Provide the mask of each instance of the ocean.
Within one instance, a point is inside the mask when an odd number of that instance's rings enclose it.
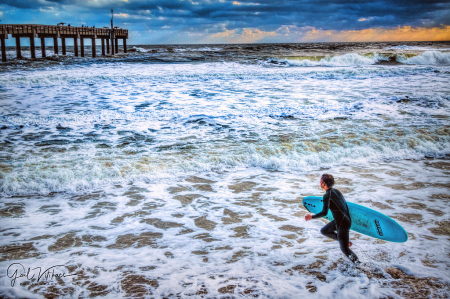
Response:
[[[450,160],[450,42],[443,42],[385,43],[241,44],[213,45],[156,45],[128,46],[128,53],[109,57],[90,58],[90,47],[86,47],[86,58],[75,57],[69,45],[68,56],[53,55],[52,46],[47,49],[48,58],[31,60],[29,49],[23,47],[24,60],[15,60],[15,48],[7,48],[8,62],[0,64],[0,295],[6,298],[106,297],[179,298],[337,298],[443,298],[450,296]],[[327,220],[304,221],[307,211],[302,205],[303,196],[324,194],[318,180],[324,172],[335,176],[336,186],[348,200],[387,214],[404,227],[410,237],[406,243],[392,243],[351,232],[352,249],[365,265],[357,269],[341,252],[338,243],[319,234]],[[54,276],[18,277],[30,268],[32,273],[52,267]]]

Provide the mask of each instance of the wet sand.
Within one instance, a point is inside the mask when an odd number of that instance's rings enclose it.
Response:
[[[1,204],[0,279],[2,296],[10,298],[39,296],[49,298],[64,296],[84,298],[102,296],[109,298],[125,297],[142,298],[275,298],[329,294],[339,297],[396,298],[448,298],[450,294],[450,222],[449,218],[450,160],[404,161],[370,164],[359,167],[344,166],[296,175],[278,171],[271,172],[258,168],[186,177],[179,181],[148,184],[141,182],[113,186],[84,193],[54,193],[49,196],[4,197]],[[393,218],[405,228],[409,235],[407,243],[390,243],[352,232],[353,249],[365,265],[360,269],[354,268],[341,252],[337,243],[320,235],[320,228],[328,221],[321,219],[305,223],[303,218],[307,212],[302,205],[303,196],[323,194],[317,181],[323,172],[330,172],[337,178],[335,187],[343,192],[347,200],[375,209]],[[58,271],[73,276],[43,280],[18,278],[15,286],[11,288],[11,278],[6,277],[6,270],[11,263],[21,263],[26,268],[61,266]]]

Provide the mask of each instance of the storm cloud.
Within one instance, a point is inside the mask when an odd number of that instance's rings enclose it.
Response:
[[[39,0],[35,1],[17,0],[0,0],[0,8],[2,23],[55,24],[61,22],[70,23],[74,26],[86,25],[100,27],[109,26],[110,9],[114,8],[114,24],[131,30],[131,43],[200,43],[223,42],[291,42],[302,41],[308,32],[362,32],[367,29],[376,32],[388,32],[408,28],[412,30],[444,30],[444,36],[450,25],[450,2],[441,0],[421,1],[411,0],[379,1],[303,0],[175,0],[156,0],[152,1],[138,0]]]

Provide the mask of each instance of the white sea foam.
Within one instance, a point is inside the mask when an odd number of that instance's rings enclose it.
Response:
[[[195,188],[195,184],[183,181],[154,184],[139,183],[98,189],[95,193],[55,194],[51,197],[19,198],[26,212],[14,220],[2,218],[2,228],[5,232],[0,245],[17,244],[17,236],[34,246],[39,257],[19,260],[25,267],[46,269],[55,265],[62,264],[85,274],[62,278],[64,285],[60,289],[73,288],[73,296],[94,295],[96,290],[106,286],[106,298],[126,297],[124,278],[128,275],[138,275],[158,281],[158,288],[148,286],[154,297],[165,297],[176,292],[180,298],[191,298],[204,287],[208,296],[221,297],[229,284],[234,290],[233,297],[246,298],[248,293],[267,298],[292,298],[298,296],[312,296],[307,287],[315,286],[316,294],[326,298],[343,297],[378,298],[382,296],[396,296],[397,284],[405,283],[400,279],[394,280],[384,271],[391,266],[420,277],[434,277],[446,283],[449,279],[445,266],[449,262],[447,237],[432,234],[429,230],[436,227],[435,222],[445,221],[450,208],[443,200],[426,200],[445,189],[428,185],[432,176],[434,183],[448,184],[448,177],[439,169],[428,167],[423,162],[399,161],[387,164],[367,164],[365,168],[333,167],[337,189],[344,190],[346,200],[379,210],[379,206],[389,206],[381,212],[398,220],[408,233],[410,238],[407,243],[383,243],[376,239],[351,232],[352,249],[366,265],[364,270],[355,269],[343,256],[337,242],[330,242],[320,234],[322,221],[304,221],[305,209],[300,205],[303,194],[321,194],[317,180],[323,171],[315,171],[305,175],[266,171],[256,168],[216,174],[202,173],[201,177],[211,180],[211,191],[195,190],[200,196],[188,204],[181,204],[170,188],[186,189]],[[16,287],[10,287],[11,280],[5,275],[9,262],[0,263],[0,291],[13,297],[33,297],[29,285],[22,287],[23,278],[18,278]],[[409,184],[409,180],[427,185],[419,190],[393,190],[391,186]],[[234,193],[231,186],[243,182],[256,184],[252,190]],[[137,242],[141,233],[161,234],[143,246]],[[203,217],[215,224],[213,228],[204,229],[196,220]],[[420,215],[424,221],[404,219],[402,215]],[[38,286],[41,290],[54,282],[53,290],[61,286],[52,280]],[[12,206],[19,204],[17,197],[3,200]],[[122,243],[124,249],[113,248],[120,238],[130,243]],[[434,292],[446,295],[449,291],[445,287]],[[427,209],[416,210],[418,199]],[[84,282],[86,275],[90,282],[85,284],[72,281],[77,278]],[[151,225],[151,219],[160,219],[162,224]],[[191,191],[180,191],[177,195],[189,194]],[[436,216],[433,212],[442,211],[443,216]],[[57,242],[60,248],[50,250]],[[273,190],[256,192],[256,189]],[[169,223],[183,225],[173,227]]]
[[[438,48],[428,47],[414,46],[402,45],[398,45],[400,46],[396,46],[386,47],[383,49],[388,50],[402,50],[421,51],[427,51],[436,50],[441,51],[450,50],[450,48]]]
[[[285,63],[295,65],[299,62],[301,66],[311,63],[317,65],[304,68],[289,68],[279,64],[265,63],[254,65],[235,63],[207,63],[200,65],[182,64],[172,65],[162,64],[152,65],[140,63],[123,65],[120,71],[114,66],[109,65],[93,66],[81,66],[75,69],[68,67],[53,67],[31,73],[25,70],[19,70],[15,72],[5,73],[0,76],[0,86],[46,86],[100,84],[129,84],[143,82],[151,84],[172,84],[176,83],[183,84],[187,82],[200,82],[220,80],[227,82],[237,82],[241,80],[268,80],[281,82],[290,80],[302,82],[309,79],[326,80],[366,79],[380,77],[384,78],[432,74],[440,70],[441,65],[430,66],[426,65],[413,67],[408,66],[390,67],[381,66],[372,68],[372,63],[378,58],[369,58],[352,54],[351,57],[367,62],[367,65],[360,65],[356,68],[343,66],[329,66],[325,68],[321,67],[318,62],[289,60]],[[353,58],[348,58],[347,63]],[[328,65],[326,60],[323,65]],[[442,69],[443,72],[449,69]],[[343,62],[336,58],[337,61]]]
[[[403,55],[399,55],[397,58],[398,61],[405,64],[426,65],[450,65],[450,52],[431,51],[427,51],[415,57],[408,58]]]
[[[382,61],[388,61],[390,57],[376,53],[373,57],[369,57],[354,53],[350,53],[342,55],[324,58],[318,61],[310,60],[306,58],[302,60],[294,59],[275,59],[276,62],[289,64],[287,65],[308,67],[315,66],[341,67],[350,66],[356,66],[373,65]],[[421,65],[450,65],[450,52],[432,51],[424,51],[426,52],[413,57],[408,57],[402,54],[396,54],[396,61],[404,64]]]
[[[223,49],[221,48],[202,47],[200,48],[177,48],[173,50],[176,52],[190,52],[194,51],[203,52],[215,52],[220,51]]]
[[[314,61],[307,59],[300,60],[288,59],[277,60],[288,64],[296,66],[328,66],[332,67],[353,66],[373,65],[380,61],[384,61],[388,60],[388,57],[376,54],[372,57],[365,56],[355,53],[350,53],[338,56],[326,57],[318,61]]]
[[[189,52],[217,52],[222,50],[222,48],[214,47],[203,47],[199,48],[195,47],[196,48],[176,48],[170,51],[178,52],[176,53]],[[133,49],[138,52],[145,53],[152,51],[152,49],[145,49],[147,48],[133,46],[132,50]],[[168,52],[168,48],[159,48],[155,50],[159,51],[157,52]]]
[[[234,149],[221,149],[206,147],[200,151],[191,150],[189,161],[177,156],[161,157],[155,153],[155,146],[144,149],[128,149],[128,151],[139,151],[129,159],[125,151],[116,149],[96,150],[91,146],[83,146],[72,154],[53,155],[52,161],[44,161],[40,158],[36,159],[29,158],[23,162],[14,164],[14,171],[4,174],[0,187],[0,193],[7,196],[18,195],[47,194],[51,192],[76,192],[108,185],[133,181],[153,182],[202,172],[232,170],[240,168],[259,167],[270,170],[305,173],[325,167],[337,167],[343,165],[363,165],[369,162],[378,162],[394,160],[412,159],[419,160],[425,157],[443,157],[450,154],[450,136],[444,131],[432,139],[422,134],[382,142],[364,141],[359,139],[345,141],[343,146],[337,146],[322,139],[303,142],[277,143],[269,142],[261,144],[242,145]],[[78,161],[83,155],[85,161],[82,168]],[[95,154],[100,154],[103,159],[96,159]],[[371,140],[378,140],[374,134]],[[84,153],[92,153],[89,158]],[[158,162],[162,158],[164,163]]]
[[[18,115],[4,116],[0,121],[1,126],[25,126],[29,127],[44,126],[67,126],[71,127],[91,125],[117,123],[124,120],[135,123],[148,124],[162,122],[182,123],[200,119],[212,124],[221,122],[240,121],[252,121],[260,119],[297,120],[322,120],[340,118],[350,118],[362,120],[372,120],[382,114],[388,114],[392,117],[401,118],[401,113],[397,110],[412,112],[420,115],[424,121],[429,120],[429,115],[438,112],[442,115],[450,115],[448,109],[450,102],[449,98],[437,98],[413,99],[405,99],[395,98],[382,101],[375,101],[369,105],[362,103],[347,103],[325,102],[305,107],[294,107],[250,109],[237,112],[228,110],[217,110],[204,114],[201,109],[195,110],[171,112],[167,111],[151,110],[147,112],[131,112],[103,111],[99,113],[87,113],[72,115],[50,115],[46,116],[26,115]]]
[[[143,47],[138,47],[134,46],[133,49],[135,49],[137,52],[146,53],[150,51],[147,49],[141,48]]]
[[[224,49],[216,47],[214,48],[207,47],[203,47],[196,50],[200,51],[209,52],[214,52],[221,51]]]
[[[398,283],[385,272],[386,268],[395,266],[410,274],[437,278],[441,282],[450,280],[446,266],[449,262],[447,236],[434,234],[432,230],[449,217],[450,209],[445,200],[449,179],[445,169],[448,160],[430,160],[450,154],[450,106],[449,67],[445,65],[373,65],[290,67],[280,64],[204,63],[155,64],[139,62],[93,62],[66,64],[35,69],[20,68],[3,71],[0,77],[0,216],[2,257],[11,259],[0,263],[0,296],[29,297],[60,289],[70,297],[101,296],[94,292],[105,289],[105,298],[129,297],[124,279],[131,274],[158,281],[158,288],[139,283],[156,297],[193,298],[201,289],[206,297],[222,298],[226,290],[234,287],[233,297],[293,298],[301,296],[374,298],[397,297]],[[354,269],[341,253],[337,242],[328,242],[320,233],[321,221],[305,221],[301,198],[306,195],[321,195],[317,180],[324,171],[335,174],[337,188],[343,191],[347,200],[378,210],[396,219],[410,235],[408,243],[387,243],[351,232],[353,251],[368,265],[365,271]],[[32,244],[36,250],[22,250],[39,256],[19,260],[26,267],[49,267],[62,263],[82,275],[63,277],[64,287],[54,280],[41,285],[11,286],[5,270],[16,259],[11,253],[21,244]],[[448,289],[433,290],[433,295],[448,295]]]

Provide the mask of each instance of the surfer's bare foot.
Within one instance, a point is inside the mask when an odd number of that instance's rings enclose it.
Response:
[[[349,242],[349,247],[350,247],[354,244],[352,242]]]

